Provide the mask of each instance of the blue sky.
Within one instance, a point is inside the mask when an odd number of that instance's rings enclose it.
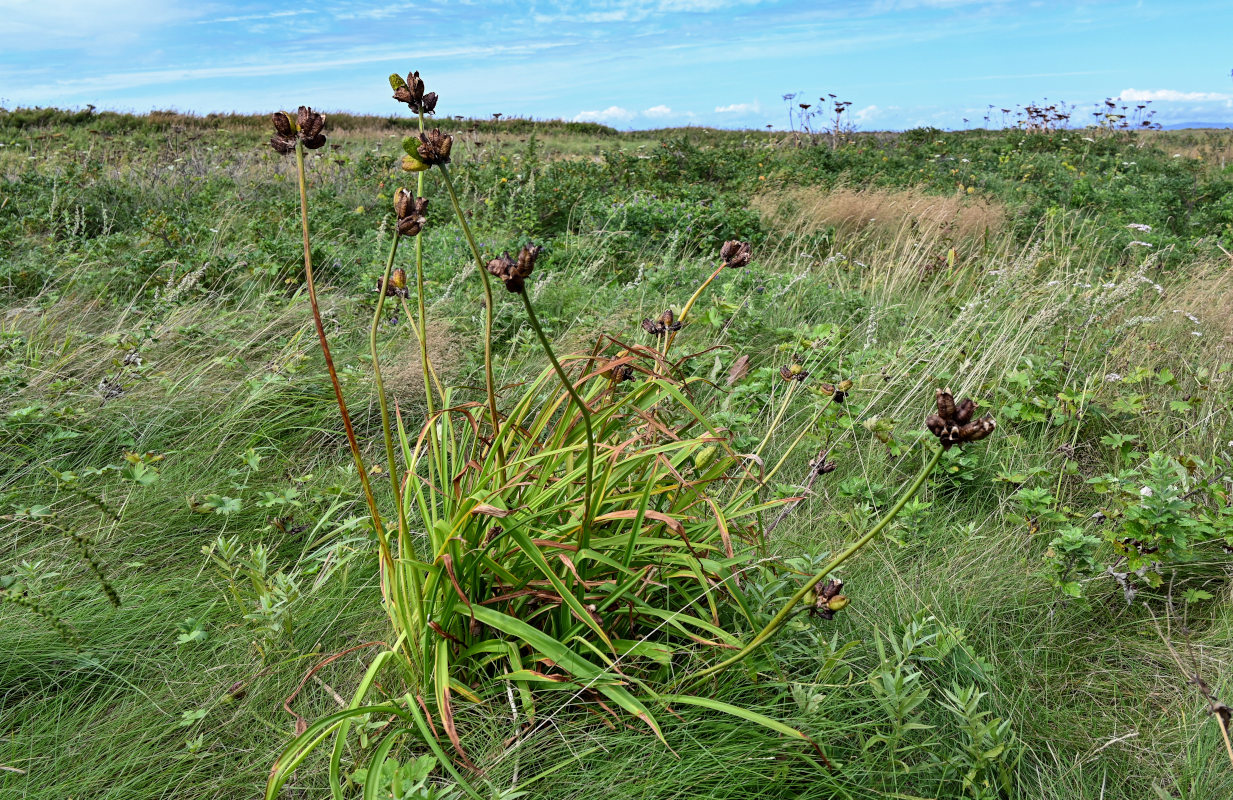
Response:
[[[898,0],[807,2],[792,0],[604,0],[600,2],[384,2],[344,0],[261,3],[230,0],[0,0],[0,106],[96,106],[103,109],[262,112],[303,103],[328,110],[398,114],[384,76],[417,68],[441,98],[438,113],[598,120],[624,129],[696,124],[736,127],[787,126],[785,94],[799,92],[806,103],[830,92],[852,102],[851,111],[859,129],[895,129],[927,124],[951,129],[981,123],[988,107],[1012,107],[1045,98],[1076,104],[1084,121],[1093,104],[1108,96],[1154,101],[1158,122],[1233,122],[1233,0],[1096,0],[1069,2],[1006,0]]]

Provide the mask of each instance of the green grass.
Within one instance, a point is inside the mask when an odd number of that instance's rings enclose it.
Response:
[[[1068,602],[1048,578],[1050,539],[1114,502],[1086,481],[1128,467],[1101,436],[1137,436],[1131,467],[1153,451],[1199,461],[1208,476],[1231,458],[1229,324],[1221,315],[1230,244],[1222,164],[1171,155],[1225,146],[1157,132],[1136,141],[1101,137],[1083,154],[1078,130],[1037,139],[1008,133],[913,134],[830,148],[775,147],[769,135],[684,131],[661,136],[503,120],[464,135],[455,178],[477,207],[475,222],[486,255],[533,236],[549,246],[531,284],[537,310],[559,352],[585,351],[599,332],[643,342],[637,322],[683,302],[713,267],[712,244],[740,233],[755,240],[755,264],[719,280],[702,296],[673,352],[720,348],[692,361],[696,374],[722,379],[740,354],[753,362],[720,417],[744,452],[755,448],[786,387],[773,375],[796,352],[817,381],[855,380],[848,403],[827,411],[764,493],[792,495],[824,442],[837,463],[766,544],[747,587],[767,619],[816,562],[853,539],[922,463],[917,438],[937,385],[974,396],[1000,420],[994,437],[947,457],[911,510],[840,572],[852,603],[831,622],[800,616],[763,652],[721,677],[713,696],[798,726],[821,744],[836,771],[756,726],[682,706],[660,716],[667,744],[577,702],[544,708],[540,725],[519,739],[507,705],[462,710],[463,741],[496,788],[566,765],[526,790],[542,797],[962,797],[963,725],[942,696],[956,682],[987,693],[980,705],[1014,732],[1010,796],[1023,798],[1218,797],[1233,795],[1233,768],[1204,702],[1168,655],[1171,644],[1226,701],[1233,695],[1229,555],[1214,542],[1128,606],[1114,580],[1095,578]],[[330,655],[390,635],[377,593],[375,550],[300,286],[296,206],[289,167],[258,147],[266,124],[252,119],[87,118],[0,112],[0,389],[0,575],[14,576],[79,634],[83,651],[74,653],[42,618],[6,603],[0,615],[0,768],[0,795],[27,798],[257,797],[296,720],[281,707],[311,668]],[[331,144],[312,165],[314,246],[335,353],[369,463],[379,463],[380,418],[365,358],[372,280],[385,256],[401,122],[331,119]],[[928,226],[844,231],[831,222],[752,212],[753,193],[871,183],[951,194],[957,177],[1009,211],[1005,227],[962,239]],[[440,189],[430,182],[429,307],[451,383],[470,399],[482,399],[481,318],[465,249]],[[297,575],[299,594],[280,614],[251,618],[259,591],[241,569],[231,582],[204,553],[222,536],[269,549],[266,589],[278,570]],[[499,385],[536,375],[543,366],[517,301],[501,292],[495,310]],[[292,707],[311,722],[349,700],[375,648],[351,652],[310,677]],[[88,536],[123,604],[114,610],[68,539],[20,512],[44,505],[62,527]],[[869,679],[897,667],[928,692],[903,729]],[[380,328],[387,369],[413,368],[418,350],[404,318]],[[806,391],[789,407],[768,464],[821,408],[825,398]],[[1029,523],[1015,494],[1021,486],[1050,491],[1063,521]],[[303,764],[283,796],[322,796],[325,757]],[[152,485],[106,467],[147,451],[162,455]],[[892,650],[916,617],[922,643],[901,659]],[[197,618],[206,639],[176,643],[186,619]],[[1133,237],[1153,241],[1159,261],[1125,245]],[[73,487],[123,512],[116,524]],[[974,182],[937,156],[968,158]],[[405,417],[422,413],[411,390],[398,399]],[[102,380],[116,380],[124,393],[104,400]],[[1128,221],[1154,225],[1148,236],[1125,230]],[[47,471],[79,475],[71,486]]]

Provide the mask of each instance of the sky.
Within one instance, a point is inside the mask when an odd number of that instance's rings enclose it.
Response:
[[[417,70],[440,99],[438,114],[602,121],[623,130],[688,125],[787,128],[789,107],[833,94],[852,103],[847,112],[859,130],[894,130],[929,125],[949,129],[983,125],[992,105],[991,123],[1001,124],[1001,110],[1044,100],[1073,104],[1080,125],[1104,97],[1120,97],[1134,104],[1150,100],[1159,123],[1233,121],[1233,0],[870,0],[623,0],[530,2],[315,0],[274,4],[231,0],[0,0],[0,107],[51,106],[125,111],[264,112],[305,104],[328,111],[387,114],[408,113],[391,99],[387,74]]]

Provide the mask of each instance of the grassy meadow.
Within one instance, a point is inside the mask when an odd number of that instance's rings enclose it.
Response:
[[[377,504],[411,509],[398,542],[427,565],[390,573],[341,424],[305,286],[296,162],[271,150],[269,118],[0,110],[0,797],[28,799],[263,798],[274,763],[306,727],[367,700],[374,710],[351,715],[332,771],[329,739],[284,776],[280,798],[422,798],[1233,798],[1233,752],[1212,708],[1233,698],[1233,163],[1233,133],[1212,131],[1020,130],[827,135],[697,129],[623,133],[590,123],[440,120],[455,137],[450,175],[484,260],[532,241],[544,247],[525,288],[548,342],[595,408],[637,408],[627,420],[596,414],[600,446],[599,520],[577,511],[586,441],[517,294],[493,287],[490,368],[509,426],[510,478],[486,448],[485,302],[469,244],[435,168],[424,173],[423,349],[416,335],[416,296],[388,298],[374,319],[383,268],[395,236],[394,191],[418,179],[398,167],[413,118],[329,116],[326,146],[306,153],[311,245],[321,315]],[[651,702],[745,645],[813,574],[894,508],[882,534],[837,570],[848,605],[792,614],[764,646],[693,684],[695,695],[758,715],[757,720],[688,700]],[[451,566],[492,545],[493,521],[515,536],[520,514],[536,515],[518,561],[489,565],[526,620],[563,641],[519,647],[479,595]],[[895,505],[938,445],[923,423],[943,386],[997,419],[991,437],[945,450],[917,495]],[[398,616],[401,579],[439,583],[459,627],[434,610],[436,664],[417,672],[416,631]],[[590,564],[547,532],[572,525],[613,545]],[[671,307],[678,314],[712,273],[672,346],[643,328]],[[599,352],[638,359],[628,382],[583,372]],[[645,562],[627,619],[603,597],[634,573]],[[433,554],[437,503],[468,525]],[[459,453],[418,462],[417,436],[461,441]],[[450,422],[420,354],[425,351],[450,402],[479,423]],[[716,270],[726,240],[750,242],[748,266]],[[447,510],[482,476],[502,484],[461,512]],[[405,434],[387,461],[382,412],[402,420]],[[656,730],[623,705],[624,686],[651,708]],[[370,333],[379,354],[387,409],[375,387]],[[577,653],[606,668],[582,685]],[[413,246],[404,241],[393,263],[414,275]],[[422,710],[435,739],[407,721]],[[673,632],[678,609],[699,621]]]

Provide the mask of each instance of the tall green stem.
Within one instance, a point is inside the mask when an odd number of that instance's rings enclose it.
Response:
[[[419,341],[426,402],[429,418],[435,414],[434,403],[431,395],[430,378],[434,381],[444,403],[444,395],[429,360],[426,333],[426,312],[424,282],[422,231],[415,236],[415,260],[418,314],[418,322],[416,326]],[[425,172],[421,171],[417,175],[417,197],[424,197]],[[425,127],[424,113],[421,109],[418,115],[419,129],[422,134]]]
[[[485,337],[485,371],[486,389],[493,432],[493,440],[499,473],[504,476],[504,457],[499,437],[500,425],[496,402],[495,385],[492,367],[492,334],[494,314],[494,304],[491,283],[487,270],[472,233],[467,223],[447,168],[443,163],[439,168],[448,192],[457,218],[474,257],[484,287],[486,312]]]
[[[537,335],[544,350],[567,392],[579,409],[583,422],[587,439],[586,458],[586,471],[584,489],[584,510],[579,539],[579,549],[589,548],[590,524],[592,509],[592,488],[594,469],[594,460],[595,442],[589,408],[585,401],[577,393],[570,379],[558,361],[539,322],[525,288],[519,295],[526,311],[529,323]]]
[[[826,564],[794,594],[766,626],[737,653],[725,660],[685,679],[689,681],[695,681],[717,673],[743,660],[775,634],[786,621],[793,610],[810,591],[833,571],[877,537],[917,493],[940,460],[943,450],[939,447],[898,501],[878,523],[854,543]]]
[[[396,503],[399,535],[400,555],[405,556],[403,552],[408,529],[401,484],[398,475],[395,453],[392,428],[379,360],[377,341],[378,328],[400,237],[396,228],[382,279],[379,288],[378,298],[370,328],[369,341],[374,380],[381,416],[384,441],[387,457],[387,465],[392,492]]]
[[[316,292],[311,258],[303,142],[296,141],[296,154],[300,199],[305,273],[311,308],[319,341],[341,415],[346,436],[369,508],[375,531],[382,549],[382,554],[388,566],[393,567],[393,561],[380,516],[364,465],[361,453],[347,409],[324,329]]]
[[[695,291],[683,308],[677,321],[683,323],[689,312],[701,294],[718,276],[725,267],[721,264]],[[666,355],[678,331],[669,332],[664,348],[664,354]]]

